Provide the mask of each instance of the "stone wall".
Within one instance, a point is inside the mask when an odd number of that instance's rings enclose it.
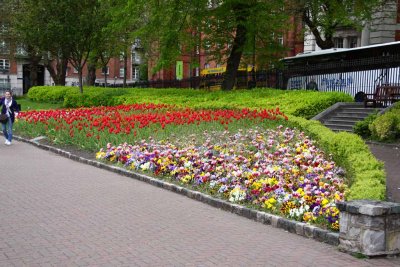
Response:
[[[345,202],[337,204],[340,211],[340,222],[339,249],[346,252],[353,253],[359,253],[368,256],[393,255],[400,254],[400,204],[396,203],[377,201],[361,200]]]

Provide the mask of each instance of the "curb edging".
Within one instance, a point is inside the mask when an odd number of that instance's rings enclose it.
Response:
[[[291,220],[265,212],[251,209],[241,205],[236,204],[210,196],[201,192],[196,191],[158,179],[145,175],[141,174],[116,166],[109,165],[101,162],[81,157],[64,150],[37,142],[18,136],[13,136],[14,139],[33,145],[41,149],[49,151],[78,162],[86,164],[132,178],[183,195],[187,197],[204,203],[213,207],[221,209],[255,221],[263,224],[270,225],[276,228],[280,228],[288,232],[292,233],[334,246],[339,246],[339,233],[337,233],[322,229],[318,227],[301,222]]]

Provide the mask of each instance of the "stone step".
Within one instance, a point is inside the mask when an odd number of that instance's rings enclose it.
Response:
[[[330,118],[340,119],[347,120],[362,120],[368,116],[369,115],[363,116],[353,116],[349,115],[337,114],[338,115],[334,115],[331,117]]]
[[[328,109],[328,112],[317,119],[320,121],[327,127],[335,131],[344,131],[351,132],[353,131],[353,127],[357,122],[365,119],[370,114],[382,109],[370,108],[365,108],[363,103],[347,103],[343,104],[335,105],[334,109]]]
[[[333,118],[330,119],[326,121],[325,120],[325,125],[328,124],[332,124],[345,125],[354,126],[357,121],[361,121],[359,120],[345,120]]]
[[[334,123],[325,123],[324,125],[332,130],[337,131],[343,131],[352,132],[353,130],[353,125],[340,124]]]
[[[342,111],[337,111],[331,116],[343,116],[354,117],[363,118],[367,117],[370,113],[358,112]]]

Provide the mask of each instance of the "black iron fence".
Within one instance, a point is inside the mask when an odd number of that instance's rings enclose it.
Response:
[[[149,88],[190,88],[212,90],[219,89],[223,81],[223,75],[212,75],[208,76],[204,76],[192,77],[187,79],[177,80],[158,80],[150,81],[128,82],[126,83],[125,87],[130,88],[134,87]],[[259,87],[264,87],[279,88],[277,83],[278,71],[276,70],[269,71],[261,71],[254,74],[250,72],[237,75],[235,82],[235,88],[239,89]],[[95,86],[104,87],[122,88],[124,85],[120,83],[115,84],[109,83],[105,87],[103,83],[96,83]]]

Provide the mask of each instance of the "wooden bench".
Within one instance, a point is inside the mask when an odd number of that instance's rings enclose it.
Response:
[[[371,106],[375,108],[378,107],[386,107],[394,103],[395,102],[400,100],[400,85],[387,84],[383,84],[376,87],[376,91],[372,94],[365,94],[364,101],[364,106],[367,107]]]

